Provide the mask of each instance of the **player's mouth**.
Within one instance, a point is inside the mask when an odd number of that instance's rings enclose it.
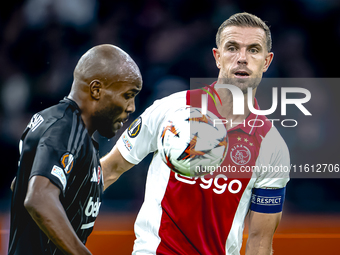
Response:
[[[121,121],[122,124],[126,123],[128,121],[128,117],[122,120]]]
[[[234,73],[235,77],[238,78],[247,78],[251,75],[246,71],[240,70],[235,72]]]
[[[124,118],[126,119],[120,119],[116,121],[114,125],[114,129],[117,130],[123,127],[123,124],[127,122],[128,120],[128,118]]]

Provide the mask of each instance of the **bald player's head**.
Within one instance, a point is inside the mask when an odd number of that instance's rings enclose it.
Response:
[[[139,69],[136,64],[128,54],[119,48],[115,46],[107,44],[103,44],[94,47],[89,50],[80,58],[74,71],[74,83],[86,83],[88,84],[92,81],[96,79],[102,81],[105,86],[110,86],[113,82],[124,81],[128,78],[132,78],[136,77],[141,76]]]
[[[101,135],[111,138],[127,119],[128,115],[135,110],[134,102],[134,98],[141,89],[142,85],[142,78],[138,67],[131,57],[125,52],[116,46],[106,44],[96,46],[87,51],[80,59],[77,64],[74,71],[74,79],[69,97],[76,101],[81,110],[83,119],[91,135],[97,129]]]

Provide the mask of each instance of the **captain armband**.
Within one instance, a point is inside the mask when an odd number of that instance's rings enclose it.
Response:
[[[257,212],[264,213],[278,213],[282,211],[283,204],[285,196],[285,186],[284,188],[276,189],[263,189],[253,188],[253,192],[252,194],[251,201],[250,210]]]

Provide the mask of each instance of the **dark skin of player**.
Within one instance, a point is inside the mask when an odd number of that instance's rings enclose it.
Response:
[[[134,99],[142,87],[142,80],[140,72],[137,66],[131,58],[124,52],[118,48],[111,45],[101,45],[93,48],[83,55],[75,69],[74,74],[74,81],[72,85],[71,91],[68,97],[76,102],[81,110],[81,116],[90,136],[96,131],[108,138],[112,137],[127,119],[130,113],[134,112],[135,108]],[[29,181],[28,188],[24,205],[31,216],[36,223],[53,243],[65,254],[92,254],[78,238],[73,228],[59,199],[60,193],[60,189],[52,183],[48,178],[41,176],[33,176]],[[15,181],[11,184],[15,186]]]

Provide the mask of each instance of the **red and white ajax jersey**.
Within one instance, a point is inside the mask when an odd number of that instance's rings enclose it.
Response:
[[[171,171],[162,160],[157,150],[157,143],[159,127],[167,115],[186,105],[200,107],[202,89],[176,93],[155,102],[138,118],[129,127],[118,140],[117,146],[124,159],[133,164],[138,164],[151,152],[155,152],[148,171],[145,195],[145,200],[135,222],[135,229],[136,237],[133,254],[185,254],[192,255],[197,254],[214,255],[219,254],[238,255],[241,248],[245,217],[251,204],[253,189],[279,189],[285,187],[289,179],[288,174],[281,171],[266,171],[271,167],[289,168],[290,161],[287,146],[277,130],[265,116],[250,114],[245,122],[228,130],[229,147],[227,155],[219,170],[202,177],[185,177]],[[250,119],[259,120],[264,123],[261,127],[246,126]],[[220,117],[211,99],[208,99],[208,110]],[[258,109],[257,101],[254,107]]]

